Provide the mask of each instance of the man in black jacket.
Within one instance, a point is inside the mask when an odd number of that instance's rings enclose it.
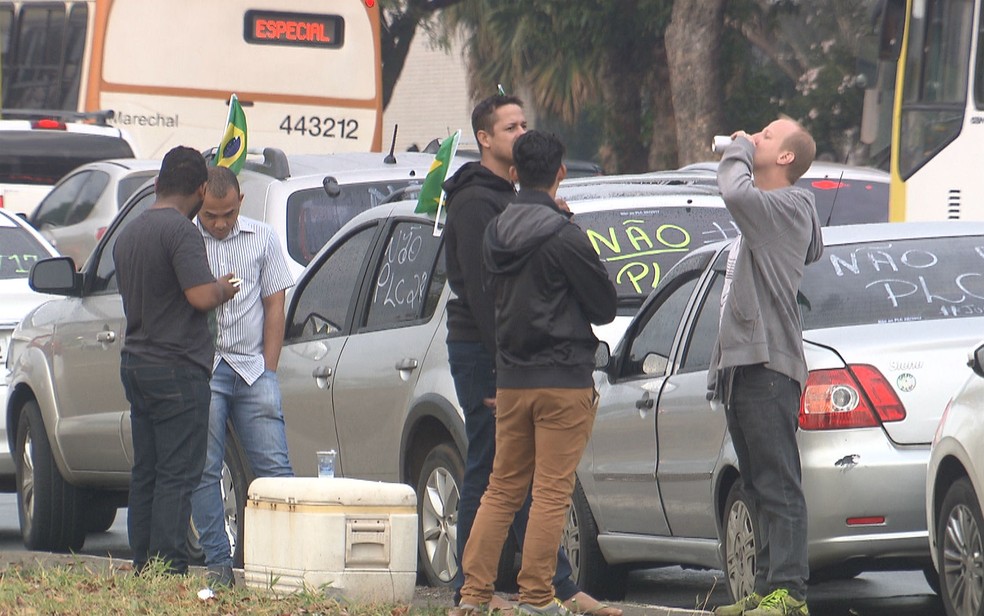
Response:
[[[532,481],[533,495],[519,578],[521,613],[563,615],[570,613],[556,596],[552,582],[557,562],[557,552],[574,484],[574,473],[589,437],[598,403],[592,375],[597,344],[591,325],[608,323],[614,319],[617,301],[615,288],[584,232],[570,220],[570,214],[557,206],[556,189],[567,172],[562,163],[565,148],[554,135],[533,130],[515,139],[511,177],[522,185],[522,191],[486,229],[483,258],[494,282],[496,353],[496,451],[490,483],[482,499],[462,560],[465,582],[461,592],[461,610],[483,610],[492,599],[498,556],[515,513],[524,505]]]

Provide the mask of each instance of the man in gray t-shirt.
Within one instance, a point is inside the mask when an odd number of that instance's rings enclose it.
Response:
[[[202,237],[191,220],[202,206],[207,175],[204,158],[196,150],[179,146],[166,153],[156,183],[156,200],[150,209],[136,217],[119,235],[113,253],[127,327],[121,354],[121,378],[130,406],[133,459],[128,506],[128,536],[138,574],[152,558],[164,561],[169,572],[183,574],[188,570],[187,535],[191,511],[190,495],[200,479],[204,467],[210,393],[209,384],[214,348],[208,329],[207,312],[232,298],[237,291],[228,274],[217,280],[210,272]]]

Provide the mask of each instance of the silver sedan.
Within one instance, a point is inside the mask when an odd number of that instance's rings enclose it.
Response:
[[[801,403],[799,441],[809,519],[809,550],[812,575],[849,577],[870,568],[931,570],[924,499],[927,463],[934,431],[950,395],[967,378],[966,351],[980,339],[984,318],[984,224],[951,222],[862,225],[824,229],[824,258],[807,268],[798,301],[804,325],[804,348],[810,372]],[[725,243],[690,253],[663,278],[627,330],[604,371],[596,373],[601,402],[590,443],[582,459],[565,541],[577,568],[578,581],[587,591],[615,597],[624,590],[625,573],[630,567],[669,564],[725,569],[731,594],[737,598],[752,591],[756,530],[721,407],[706,399],[706,376],[719,322],[720,300],[729,245]]]

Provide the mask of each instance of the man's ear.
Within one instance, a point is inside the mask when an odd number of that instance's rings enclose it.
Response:
[[[780,152],[780,153],[777,159],[777,164],[785,166],[793,163],[795,159],[795,155],[792,151],[788,150]]]
[[[510,181],[515,184],[519,182],[518,172],[515,166],[511,165],[509,168],[509,173]]]
[[[558,170],[557,175],[556,181],[558,184],[562,181],[567,177],[567,170],[566,165],[562,163]]]
[[[490,149],[491,141],[491,135],[487,131],[483,130],[478,130],[476,133],[476,139],[481,149],[482,148]]]

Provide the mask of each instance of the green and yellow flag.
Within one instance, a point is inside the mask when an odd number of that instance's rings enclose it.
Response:
[[[247,153],[247,125],[245,113],[236,95],[232,94],[229,104],[230,109],[226,129],[218,148],[214,161],[214,165],[227,167],[237,174],[242,169]]]
[[[445,196],[442,185],[446,177],[450,165],[455,155],[461,133],[460,129],[444,140],[441,144],[422,186],[419,195],[415,213],[429,213],[438,212],[443,203]]]

